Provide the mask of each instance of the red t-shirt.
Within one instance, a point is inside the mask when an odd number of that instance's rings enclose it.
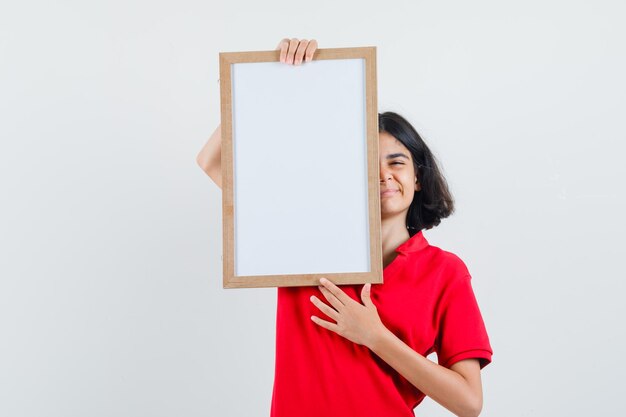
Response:
[[[309,317],[313,315],[332,321],[309,301],[310,296],[314,295],[326,302],[318,287],[278,287],[275,376],[271,412],[271,417],[327,417],[342,416],[377,417],[414,416],[413,409],[424,399],[424,394],[367,348],[356,344],[314,323]],[[470,283],[470,275],[463,261],[454,254],[429,245],[421,230],[397,248],[398,256],[383,270],[384,284],[372,284],[371,297],[385,326],[413,349],[424,356],[436,351],[439,364],[448,368],[454,363],[467,358],[478,358],[482,368],[491,362],[492,351],[480,311]],[[342,285],[342,290],[359,302],[362,285]]]

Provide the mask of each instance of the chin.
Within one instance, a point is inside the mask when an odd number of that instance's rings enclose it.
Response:
[[[403,208],[381,207],[381,219],[382,219],[399,216],[399,215],[403,215],[406,217],[408,210],[409,206]]]

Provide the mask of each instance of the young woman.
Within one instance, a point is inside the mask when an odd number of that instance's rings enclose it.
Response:
[[[278,288],[275,377],[271,413],[272,417],[397,416],[414,417],[413,410],[427,395],[458,416],[477,417],[482,409],[481,369],[491,362],[492,350],[470,282],[471,277],[463,261],[454,254],[428,244],[421,230],[436,226],[453,212],[453,200],[432,154],[414,128],[397,113],[388,112],[379,115],[380,195],[384,285],[347,285],[340,287],[323,278],[318,287],[294,287]],[[221,133],[219,125],[197,157],[197,162],[216,184],[221,187]],[[279,44],[281,63],[299,65],[312,60],[318,43],[314,40],[283,39]],[[438,365],[426,358],[432,351],[437,353]]]

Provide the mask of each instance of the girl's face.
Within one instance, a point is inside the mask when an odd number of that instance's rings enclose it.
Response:
[[[414,196],[415,192],[420,190],[421,188],[416,175],[411,154],[407,148],[393,136],[386,132],[379,132],[380,183],[380,192],[381,214],[382,219],[400,216],[405,221],[408,210]]]

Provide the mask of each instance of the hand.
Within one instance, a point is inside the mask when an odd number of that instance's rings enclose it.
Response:
[[[313,39],[309,41],[304,39],[300,40],[293,38],[291,39],[285,38],[281,40],[276,49],[281,51],[280,56],[280,62],[290,64],[300,65],[304,57],[305,62],[310,62],[313,58],[314,53],[317,48],[317,41]]]
[[[338,287],[324,277],[320,279],[322,286],[318,287],[332,308],[314,296],[311,296],[311,302],[319,309],[329,317],[333,319],[336,323],[323,320],[316,316],[311,316],[312,321],[320,326],[332,331],[353,342],[370,348],[386,329],[379,316],[376,307],[371,300],[371,284],[365,284],[361,292],[362,304],[354,300]]]

